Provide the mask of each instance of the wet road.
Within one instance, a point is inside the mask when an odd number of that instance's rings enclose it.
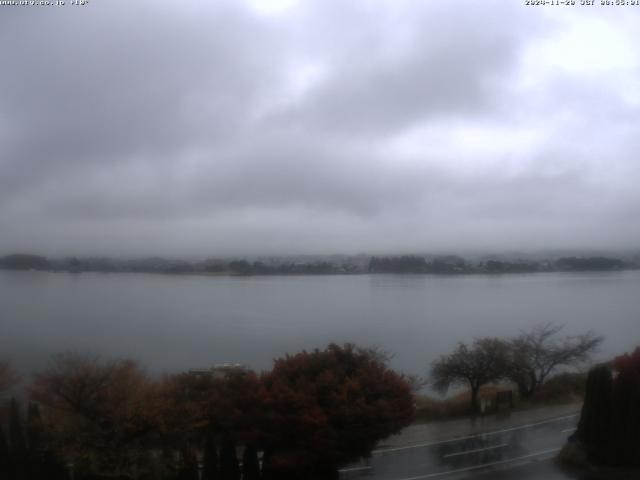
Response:
[[[545,480],[557,480],[573,478],[559,469],[548,460],[554,457],[575,429],[578,418],[576,414],[456,439],[387,449],[374,451],[371,459],[365,463],[350,466],[341,471],[341,478],[346,479],[393,480],[405,480],[475,478]]]

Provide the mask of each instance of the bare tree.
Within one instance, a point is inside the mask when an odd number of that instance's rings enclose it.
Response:
[[[373,345],[368,347],[359,347],[358,350],[359,353],[366,355],[386,366],[388,366],[395,356],[395,353],[389,350],[378,344]]]
[[[418,393],[430,383],[428,379],[418,375],[412,374],[405,374],[404,378],[410,386],[413,393],[416,394]]]
[[[107,471],[131,472],[143,465],[145,452],[141,447],[155,424],[156,403],[152,399],[153,386],[143,370],[132,360],[102,361],[95,357],[74,353],[66,353],[53,357],[49,367],[35,375],[29,390],[31,398],[43,407],[43,420],[58,452],[81,463],[83,468],[96,472]]]
[[[577,366],[587,361],[596,350],[604,338],[591,332],[576,336],[568,336],[558,339],[557,334],[562,330],[564,326],[551,323],[545,323],[536,326],[512,340],[510,344],[510,356],[508,364],[507,377],[517,385],[521,397],[526,398],[532,396],[535,392],[545,381],[553,371],[562,366]]]
[[[465,343],[459,343],[455,351],[448,355],[443,356],[432,364],[431,377],[434,387],[441,392],[446,392],[451,385],[460,384],[468,384],[471,394],[471,409],[475,410],[477,406],[477,398],[481,386],[500,379],[504,377],[508,358],[508,344],[499,338],[483,338],[475,340],[470,348]]]
[[[6,361],[2,361],[0,364],[0,397],[6,392],[16,385],[19,381],[19,375],[15,371],[12,366],[10,362]]]

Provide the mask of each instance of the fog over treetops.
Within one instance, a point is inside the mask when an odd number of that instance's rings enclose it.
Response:
[[[640,230],[640,161],[640,68],[638,8],[584,7],[527,7],[522,0],[430,2],[353,0],[203,1],[92,0],[84,7],[0,6],[0,254],[29,250],[47,255],[249,255],[461,250],[637,249]]]

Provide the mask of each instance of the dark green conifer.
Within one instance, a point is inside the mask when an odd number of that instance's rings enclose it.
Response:
[[[23,428],[19,405],[15,398],[12,398],[10,403],[9,420],[9,435],[10,449],[12,457],[23,457],[26,452],[26,445]]]
[[[217,447],[213,432],[208,432],[205,439],[203,459],[203,480],[219,480],[219,471]]]
[[[230,435],[224,435],[222,442],[220,456],[220,476],[221,480],[239,480],[240,476],[240,473],[238,461],[236,453],[235,443]]]
[[[38,404],[30,402],[27,411],[26,431],[27,443],[29,451],[33,453],[42,451],[44,447],[43,442],[43,431],[42,420]]]
[[[260,471],[258,458],[257,453],[257,449],[252,445],[247,445],[244,450],[243,456],[242,469],[243,474],[242,476],[243,480],[260,480]]]
[[[599,365],[590,370],[587,379],[585,391],[585,397],[577,433],[578,439],[586,446],[589,457],[596,462],[606,462],[609,448],[611,428],[611,413],[613,382],[611,368],[607,365]]]
[[[609,456],[610,463],[623,466],[640,466],[640,375],[636,376],[630,375],[625,372],[618,375],[614,383],[612,399],[611,418],[611,430]]]
[[[4,432],[0,424],[0,478],[8,478],[9,476],[10,463],[9,448]]]

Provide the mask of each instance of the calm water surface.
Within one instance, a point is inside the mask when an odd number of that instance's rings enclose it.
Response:
[[[551,321],[565,324],[567,333],[580,333],[591,329],[607,337],[599,358],[627,351],[640,344],[640,272],[566,274],[562,273],[492,276],[477,275],[461,276],[390,275],[265,277],[225,277],[82,273],[74,274],[0,271],[0,358],[9,357],[24,371],[41,367],[52,353],[71,349],[108,356],[130,356],[138,359],[152,371],[173,371],[227,361],[240,362],[257,369],[268,369],[273,359],[285,353],[325,346],[328,342],[356,342],[363,345],[379,345],[396,353],[392,366],[413,373],[424,374],[433,358],[450,350],[456,343],[487,335],[510,336],[537,323]]]

